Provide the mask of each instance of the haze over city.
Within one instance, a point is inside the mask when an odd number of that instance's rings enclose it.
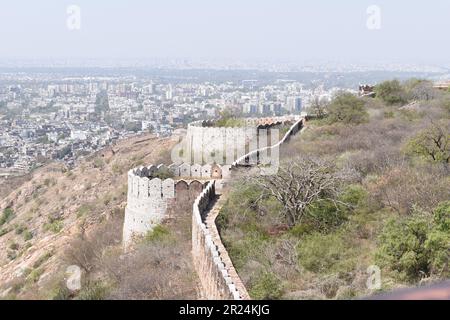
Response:
[[[29,59],[47,61],[58,59],[96,59],[100,65],[103,60],[144,62],[153,59],[202,59],[232,61],[237,60],[287,61],[301,63],[328,61],[339,63],[363,63],[372,62],[411,63],[433,65],[449,65],[450,43],[443,38],[444,31],[450,29],[450,2],[444,0],[420,1],[355,0],[345,1],[322,0],[316,1],[300,1],[288,0],[276,1],[260,0],[215,2],[203,0],[132,1],[57,1],[46,0],[33,2],[20,0],[2,3],[0,10],[0,36],[2,40],[0,59]],[[67,25],[68,9],[72,4],[80,9],[80,29],[70,30]],[[378,28],[368,28],[368,19],[375,14],[380,18]],[[372,6],[379,8],[379,12],[367,11]]]

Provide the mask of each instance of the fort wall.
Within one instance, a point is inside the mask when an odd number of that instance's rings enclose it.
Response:
[[[293,115],[293,116],[258,118],[246,118],[244,127],[216,127],[216,121],[197,121],[188,125],[187,133],[184,143],[185,154],[183,156],[183,162],[188,163],[199,163],[199,164],[216,162],[229,164],[243,156],[248,152],[254,151],[258,149],[258,139],[259,129],[266,129],[277,125],[286,124],[292,124],[303,118],[302,116]]]
[[[133,169],[128,172],[128,184],[127,205],[125,210],[125,214],[123,232],[123,243],[125,248],[129,246],[133,241],[134,237],[142,236],[159,224],[166,218],[169,210],[177,201],[193,201],[203,189],[204,185],[210,180],[221,180],[229,177],[231,166],[209,165],[203,165],[173,164],[168,166],[163,165],[155,166],[156,165],[143,166]],[[162,180],[158,177],[171,176]],[[219,188],[223,184],[219,181],[218,184]]]
[[[249,296],[230,260],[224,246],[221,242],[220,237],[214,222],[215,217],[207,217],[211,212],[210,210],[216,199],[215,185],[215,181],[211,181],[196,200],[193,206],[192,225],[192,251],[194,266],[199,276],[203,291],[202,293],[209,299],[220,300],[236,300],[249,299]]]
[[[230,165],[205,164],[205,165],[184,163],[179,164],[139,167],[128,172],[128,192],[123,233],[123,241],[125,249],[132,243],[135,236],[142,236],[165,219],[170,208],[178,201],[184,201],[195,198],[192,215],[192,252],[194,267],[199,275],[203,295],[210,299],[250,299],[248,294],[231,261],[219,235],[215,222],[219,210],[211,211],[218,197],[216,192],[229,177],[233,171],[239,167],[247,167],[265,163],[265,159],[270,152],[270,159],[278,161],[278,154],[280,145],[289,141],[290,137],[300,131],[305,126],[305,118],[297,116],[259,119],[247,119],[247,124],[262,128],[266,128],[279,123],[292,123],[289,129],[279,142],[273,145],[253,150],[240,156]],[[237,140],[239,135],[245,135],[246,131],[239,128],[211,128],[212,122],[199,122],[190,125],[190,138],[193,143],[196,134],[200,136],[207,135],[213,140],[225,141],[229,139]],[[275,174],[279,164],[271,162],[271,166],[260,166],[261,174]],[[220,148],[221,142],[215,141],[213,145]]]

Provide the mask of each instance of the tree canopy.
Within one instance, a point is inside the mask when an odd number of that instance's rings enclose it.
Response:
[[[367,111],[365,107],[364,101],[352,94],[346,92],[342,92],[337,95],[330,104],[328,108],[328,118],[331,123],[340,122],[347,124],[360,124],[368,121],[369,116]]]
[[[406,92],[401,84],[398,80],[392,80],[390,81],[386,81],[379,84],[375,88],[376,96],[384,102],[389,105],[403,104],[407,102],[406,96]]]

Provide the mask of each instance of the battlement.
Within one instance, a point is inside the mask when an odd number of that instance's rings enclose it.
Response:
[[[146,178],[151,180],[169,176],[176,180],[187,179],[208,179],[206,180],[227,178],[230,173],[231,165],[226,165],[210,164],[202,165],[196,164],[192,165],[185,163],[180,164],[172,164],[168,166],[161,164],[157,166],[153,165],[137,167],[129,171],[129,182],[131,182],[131,176],[142,178]]]
[[[193,122],[188,125],[188,129],[191,127],[214,128],[228,129],[232,129],[238,131],[246,128],[244,127],[251,128],[255,128],[267,126],[272,126],[276,125],[293,123],[299,120],[305,116],[299,115],[289,115],[287,116],[274,117],[256,118],[246,118],[242,119],[244,124],[242,127],[225,127],[217,126],[217,120],[203,120]]]
[[[306,120],[304,116],[289,116],[285,117],[257,118],[246,119],[246,127],[229,128],[214,127],[214,122],[202,121],[191,123],[188,128],[187,137],[188,153],[211,151],[227,152],[232,150],[234,159],[229,165],[219,165],[214,161],[204,164],[204,159],[191,165],[185,162],[166,166],[162,164],[143,166],[128,171],[128,199],[125,215],[123,234],[123,242],[125,250],[132,243],[134,237],[144,235],[166,219],[170,208],[177,203],[193,202],[192,223],[192,251],[194,266],[200,277],[203,292],[208,298],[219,299],[249,299],[249,296],[231,261],[215,224],[215,219],[219,211],[210,212],[211,206],[213,206],[217,197],[216,192],[230,176],[232,171],[240,166],[251,166],[261,164],[260,173],[273,174],[271,169],[278,170],[278,148],[303,128]],[[247,152],[239,142],[243,139],[248,142],[258,137],[259,129],[266,129],[274,125],[290,123],[289,129],[282,138],[270,145],[252,144]],[[268,166],[264,160],[268,153],[276,161],[269,163],[275,166]],[[225,148],[225,144],[235,146],[237,150]]]
[[[125,211],[125,218],[123,234],[123,240],[125,248],[132,243],[133,237],[145,235],[149,231],[155,226],[159,224],[165,219],[170,208],[178,201],[193,201],[202,191],[207,182],[211,180],[221,180],[229,177],[231,166],[207,165],[172,164],[168,166],[161,164],[157,166],[155,165],[142,166],[133,169],[128,172],[128,186],[127,205]],[[219,188],[222,183],[218,183]]]
[[[209,299],[217,299],[236,300],[249,299],[249,296],[243,284],[229,258],[225,248],[221,242],[219,233],[215,225],[215,216],[210,217],[210,207],[214,203],[216,196],[215,181],[210,181],[206,187],[193,204],[192,227],[192,253],[195,267],[198,274],[201,275],[200,278],[204,292]]]
[[[186,136],[178,151],[183,150],[182,162],[187,163],[200,164],[216,162],[230,165],[235,161],[248,153],[265,147],[277,143],[279,139],[278,132],[268,129],[278,125],[292,125],[305,117],[298,115],[291,116],[260,118],[249,118],[243,119],[245,125],[238,127],[224,127],[216,126],[217,121],[213,120],[201,121],[197,121],[189,124]]]

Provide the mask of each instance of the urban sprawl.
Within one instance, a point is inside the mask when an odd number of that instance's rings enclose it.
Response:
[[[255,80],[241,80],[233,82],[214,83],[204,82],[199,83],[158,81],[127,76],[107,77],[68,77],[30,76],[23,74],[14,75],[2,74],[0,88],[0,176],[21,175],[52,160],[61,161],[70,167],[78,159],[107,146],[120,139],[143,133],[150,132],[159,137],[170,136],[175,130],[185,127],[188,122],[200,119],[216,118],[223,109],[228,109],[245,117],[278,115],[299,113],[315,99],[330,99],[334,93],[343,88],[332,88],[324,89],[323,85],[310,86],[306,87],[298,81],[278,80],[262,84]]]

